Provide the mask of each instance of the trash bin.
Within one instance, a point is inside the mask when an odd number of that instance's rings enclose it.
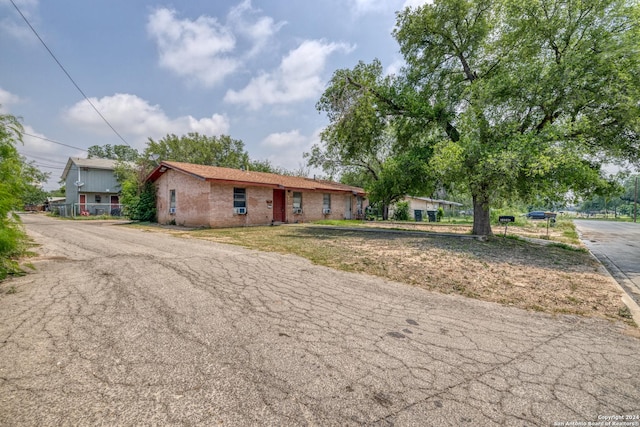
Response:
[[[423,220],[422,215],[422,210],[414,210],[414,218],[416,222],[420,222]]]
[[[429,222],[436,222],[436,211],[429,210],[428,212],[427,210],[427,214],[428,216]]]

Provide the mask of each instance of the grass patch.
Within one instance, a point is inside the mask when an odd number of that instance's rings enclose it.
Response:
[[[546,246],[531,243],[516,236],[505,239],[497,237],[483,241],[438,236],[395,233],[379,233],[369,229],[334,229],[301,225],[275,227],[255,227],[220,229],[178,230],[161,230],[175,235],[243,246],[247,248],[301,256],[316,264],[346,271],[374,275],[441,293],[454,294],[552,314],[570,314],[620,320],[630,323],[625,311],[620,311],[618,291],[611,284],[608,278],[597,270],[597,262],[586,251],[561,242],[556,242]],[[350,224],[343,221],[333,222],[329,225]],[[463,232],[468,232],[469,227],[462,227]]]

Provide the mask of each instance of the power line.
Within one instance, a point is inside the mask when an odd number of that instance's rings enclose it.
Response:
[[[47,141],[52,143],[79,150],[86,152],[88,152],[88,150],[86,149],[73,146],[56,141],[52,140],[48,138],[35,135],[24,132],[21,133],[24,135]]]
[[[65,167],[63,167],[51,166],[34,162],[33,164],[41,168],[51,169],[58,170],[65,170]]]
[[[84,92],[74,80],[44,41],[15,3],[14,0],[9,0],[17,11],[48,52],[54,60],[66,75],[68,78],[89,104],[100,117],[111,129],[118,137],[121,140],[128,146],[130,145],[117,131],[111,124],[100,112],[96,107],[90,100]]]
[[[54,165],[66,165],[66,162],[49,159],[31,154],[27,154],[23,153],[22,156],[28,158],[32,159],[36,161],[52,163],[50,164]]]

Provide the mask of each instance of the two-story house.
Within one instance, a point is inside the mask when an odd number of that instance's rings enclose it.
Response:
[[[108,159],[87,159],[72,157],[68,161],[61,177],[65,181],[66,193],[66,199],[65,203],[71,215],[99,215],[103,214],[120,215],[120,207],[119,193],[121,189],[114,172],[117,161]]]

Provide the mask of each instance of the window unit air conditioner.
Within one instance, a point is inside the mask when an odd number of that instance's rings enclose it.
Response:
[[[170,209],[169,207],[169,212],[170,214],[174,214],[176,213],[176,209],[175,207],[171,207]]]
[[[331,214],[331,209],[329,208],[324,208],[323,210],[323,214]]]
[[[246,208],[244,207],[238,207],[234,208],[234,213],[240,215],[245,215],[246,213]]]
[[[293,208],[293,213],[296,214],[302,214],[302,208]]]

